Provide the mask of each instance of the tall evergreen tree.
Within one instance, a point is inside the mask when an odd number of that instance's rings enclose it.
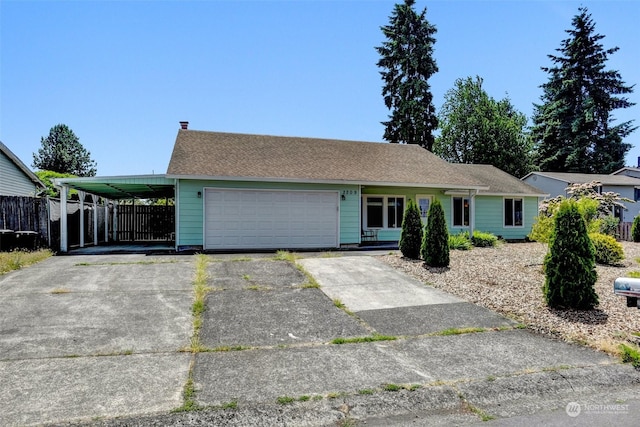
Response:
[[[423,226],[420,215],[419,209],[413,199],[409,199],[404,214],[402,225],[401,234],[399,242],[399,248],[404,257],[411,259],[419,259],[423,234]]]
[[[455,80],[454,87],[445,94],[445,101],[439,113],[439,120],[441,132],[434,145],[434,153],[448,161],[456,163],[490,164],[520,178],[533,170],[533,155],[530,140],[525,132],[527,120],[525,115],[517,111],[508,98],[497,101],[488,95],[482,87],[483,80],[479,77],[468,78]]]
[[[428,79],[439,70],[433,57],[436,28],[426,20],[426,7],[421,13],[417,13],[414,8],[415,0],[406,0],[401,4],[396,4],[390,18],[390,24],[380,28],[387,39],[376,49],[381,57],[376,66],[382,69],[380,73],[384,82],[382,93],[386,107],[392,111],[388,121],[381,123],[385,125],[384,139],[393,143],[417,144],[431,151],[434,143],[433,132],[438,124]]]
[[[33,167],[38,169],[73,175],[83,177],[96,175],[96,162],[91,159],[90,152],[83,147],[78,138],[68,126],[63,124],[58,124],[50,129],[49,135],[45,138],[41,137],[41,147],[38,152],[33,154]]]
[[[423,235],[423,239],[421,249],[421,254],[426,264],[433,267],[448,267],[450,263],[450,259],[449,236],[444,211],[442,205],[438,199],[434,199],[429,208],[428,215],[427,224]]]
[[[549,74],[549,80],[542,85],[541,104],[534,106],[532,137],[537,149],[536,163],[542,171],[554,171],[608,174],[624,166],[624,156],[632,146],[622,140],[635,130],[632,120],[614,125],[613,110],[634,106],[624,95],[633,92],[633,87],[625,84],[618,71],[605,69],[608,56],[616,52],[618,48],[604,49],[600,41],[605,36],[595,33],[595,25],[586,7],[582,7],[572,21],[573,28],[567,31],[570,37],[562,41],[558,56],[548,55],[554,66],[541,68]]]

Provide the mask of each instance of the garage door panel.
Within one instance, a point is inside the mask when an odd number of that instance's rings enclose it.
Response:
[[[231,190],[207,189],[205,193],[205,249],[295,248],[336,247],[338,240],[338,192],[246,190]]]

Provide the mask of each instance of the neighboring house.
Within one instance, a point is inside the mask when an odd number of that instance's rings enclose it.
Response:
[[[100,195],[108,199],[122,198],[124,194],[133,194],[148,180],[147,190],[175,191],[176,222],[176,249],[199,249],[210,250],[331,248],[357,246],[366,241],[395,242],[399,240],[403,215],[408,199],[414,199],[421,209],[424,222],[430,204],[435,198],[442,202],[450,233],[476,229],[490,232],[508,239],[524,239],[530,232],[540,199],[544,193],[491,166],[479,165],[452,165],[417,145],[412,145],[225,133],[188,130],[185,123],[178,133],[166,175],[153,177],[69,178],[55,180],[59,185]]]
[[[599,192],[612,192],[617,193],[621,196],[634,201],[634,203],[627,202],[623,203],[626,209],[617,209],[613,214],[623,222],[631,222],[640,212],[640,203],[635,203],[640,200],[640,179],[624,173],[625,169],[636,169],[634,168],[624,168],[610,175],[600,174],[566,173],[556,172],[533,172],[522,178],[523,181],[533,186],[538,188],[554,197],[561,195],[567,196],[566,189],[570,184],[581,184],[596,181],[601,184]]]
[[[24,165],[25,164],[0,141],[0,195],[7,196],[34,196],[38,194],[40,190],[45,188],[44,184],[39,180],[37,176]]]

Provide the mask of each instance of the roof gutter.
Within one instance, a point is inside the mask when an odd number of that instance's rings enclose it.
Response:
[[[347,180],[318,180],[312,179],[290,178],[249,177],[210,176],[178,175],[166,174],[167,178],[191,180],[218,181],[264,182],[296,183],[317,184],[346,185],[377,186],[406,187],[431,188],[449,190],[489,190],[489,186],[479,184],[465,185],[454,185],[438,183],[395,182],[373,181]]]

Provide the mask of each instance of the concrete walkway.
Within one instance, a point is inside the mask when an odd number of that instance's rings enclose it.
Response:
[[[210,351],[191,354],[180,351],[191,342],[192,326],[194,256],[101,255],[56,257],[26,269],[0,276],[0,425],[7,426],[72,423],[76,425],[130,426],[187,425],[335,425],[361,422],[367,425],[424,425],[475,424],[489,418],[535,424],[535,420],[584,420],[600,425],[627,419],[636,422],[640,373],[605,354],[550,339],[517,328],[513,321],[412,280],[372,257],[307,258],[298,261],[322,287],[310,287],[308,279],[295,265],[263,256],[210,256],[208,266],[212,291],[208,293],[199,342]],[[613,415],[570,417],[561,413],[570,402],[581,404],[586,415],[598,404],[621,405]],[[205,411],[171,413],[184,403],[183,391],[192,378],[192,403]],[[448,335],[441,332],[479,327],[482,332]],[[391,341],[366,342],[377,333],[399,338]],[[330,344],[335,338],[352,339],[352,344]],[[338,298],[352,314],[335,306]]]

